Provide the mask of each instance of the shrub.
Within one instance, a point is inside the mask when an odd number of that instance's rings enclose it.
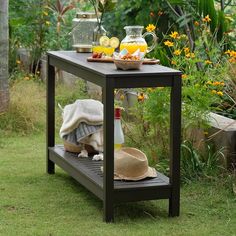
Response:
[[[25,135],[34,132],[45,132],[46,118],[46,91],[45,84],[39,81],[38,78],[31,75],[25,75],[21,73],[16,73],[12,79],[12,82],[10,88],[10,105],[8,111],[5,113],[0,115],[0,130],[6,134],[19,133]],[[61,112],[58,108],[57,104],[60,103],[63,107],[67,104],[72,103],[77,99],[86,97],[85,88],[85,83],[81,80],[77,80],[73,87],[65,85],[59,84],[56,85],[56,95],[55,99],[56,113],[56,124],[57,130],[61,125]]]
[[[30,133],[36,131],[42,130],[45,124],[45,85],[34,82],[29,76],[25,76],[22,80],[18,80],[14,82],[10,89],[10,105],[8,111],[0,116],[0,129],[11,133],[14,132],[25,134]]]

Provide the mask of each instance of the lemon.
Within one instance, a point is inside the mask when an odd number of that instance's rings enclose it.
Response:
[[[110,41],[108,37],[106,36],[101,36],[99,40],[100,45],[105,47],[109,46]]]
[[[118,47],[120,42],[118,38],[116,37],[111,37],[109,41],[110,46],[114,48],[117,48]]]

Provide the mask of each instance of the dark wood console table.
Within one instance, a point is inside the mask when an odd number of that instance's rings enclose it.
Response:
[[[90,54],[81,54],[70,51],[59,51],[55,52],[48,52],[47,97],[47,173],[54,174],[56,164],[66,171],[70,175],[94,194],[103,201],[104,211],[104,221],[109,222],[114,221],[113,212],[114,203],[156,199],[169,199],[169,216],[178,216],[180,205],[180,150],[181,116],[181,73],[182,72],[158,65],[143,65],[141,70],[127,71],[118,71],[113,63],[101,63],[87,62],[87,58]],[[170,116],[170,179],[159,172],[156,178],[133,182],[123,181],[114,181],[113,177],[114,167],[114,88],[140,88],[143,87],[171,87]],[[79,158],[69,152],[65,152],[62,145],[55,145],[55,67],[59,68],[102,87],[102,96],[104,107],[104,159],[103,163],[94,161],[89,158],[85,159]],[[99,169],[102,164],[104,173]]]

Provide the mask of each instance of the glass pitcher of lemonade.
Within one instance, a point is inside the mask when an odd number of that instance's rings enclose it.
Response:
[[[155,33],[151,32],[147,32],[143,34],[142,33],[144,27],[142,26],[128,26],[124,27],[124,28],[126,32],[126,36],[121,42],[120,47],[120,51],[124,49],[124,48],[128,50],[128,52],[132,54],[133,53],[138,49],[140,49],[140,53],[141,52],[145,54],[153,50],[156,45],[157,39],[157,37]],[[145,38],[147,35],[151,35],[153,39],[153,42],[151,46],[148,46],[145,40]]]

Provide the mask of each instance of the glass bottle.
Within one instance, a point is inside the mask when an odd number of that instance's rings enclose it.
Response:
[[[119,150],[122,146],[124,142],[124,135],[121,124],[121,109],[119,108],[115,108],[114,123],[114,148],[115,150]]]

